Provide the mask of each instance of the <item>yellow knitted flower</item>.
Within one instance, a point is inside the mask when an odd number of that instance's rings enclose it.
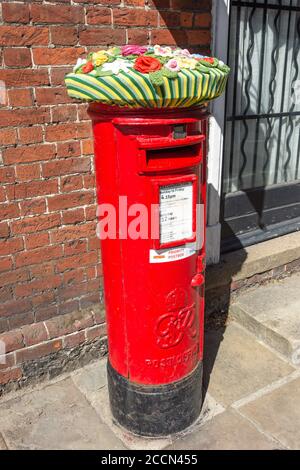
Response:
[[[99,51],[95,53],[94,53],[92,57],[93,61],[95,66],[100,66],[106,62],[108,61],[108,57],[106,53],[103,53],[106,51]]]
[[[180,57],[176,57],[177,62],[180,68],[195,69],[195,68],[197,64],[198,63],[196,59],[190,58]]]

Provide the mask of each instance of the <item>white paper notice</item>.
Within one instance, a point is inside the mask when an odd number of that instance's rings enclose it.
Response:
[[[193,236],[193,183],[191,182],[162,186],[160,188],[160,243],[165,244],[192,238]]]

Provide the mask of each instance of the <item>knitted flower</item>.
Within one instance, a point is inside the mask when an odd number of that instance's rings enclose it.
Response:
[[[82,68],[82,73],[85,73],[86,74],[90,72],[95,69],[94,68],[93,63],[90,61],[88,61]]]
[[[123,56],[134,55],[141,55],[147,52],[148,48],[144,46],[132,45],[126,45],[121,48],[121,51]]]
[[[93,54],[92,57],[94,64],[98,67],[102,65],[103,64],[108,61],[108,57],[106,53],[104,51],[100,51],[98,52]]]
[[[178,61],[179,60],[174,59],[170,59],[164,66],[169,70],[173,72],[179,72],[181,68],[180,67]]]
[[[202,60],[211,64],[214,64],[214,58],[210,57],[204,57]]]
[[[134,69],[142,73],[149,73],[153,72],[158,71],[162,68],[162,64],[155,58],[147,56],[141,56],[136,59],[136,60],[134,64]]]
[[[178,57],[177,59],[178,65],[180,68],[195,69],[198,62],[196,59],[192,58],[190,58]]]
[[[84,65],[88,62],[87,61],[86,59],[79,58],[78,57],[77,62],[74,67],[73,70],[74,73]]]
[[[112,73],[117,75],[121,71],[128,72],[130,67],[131,69],[134,65],[130,62],[122,59],[116,59],[114,62],[108,63],[103,64],[101,71],[106,72],[107,72],[111,71]]]
[[[174,57],[175,56],[186,57],[188,58],[192,56],[191,55],[190,52],[186,49],[178,49],[173,52]]]
[[[155,45],[154,47],[154,51],[155,55],[166,57],[172,56],[172,49],[169,47],[162,47],[158,45]]]

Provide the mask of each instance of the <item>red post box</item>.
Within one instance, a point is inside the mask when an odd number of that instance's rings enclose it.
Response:
[[[138,434],[151,436],[166,435],[182,430],[198,418],[202,403],[202,376],[205,248],[206,160],[207,112],[205,108],[181,109],[125,109],[95,104],[90,104],[89,111],[93,123],[98,200],[100,209],[101,241],[109,346],[108,379],[111,410],[118,423]],[[116,217],[115,236],[105,232],[105,222],[110,207],[114,208]],[[130,234],[131,222],[134,227],[134,235]]]

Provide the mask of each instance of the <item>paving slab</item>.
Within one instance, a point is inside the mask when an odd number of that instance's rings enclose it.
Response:
[[[291,449],[300,450],[300,379],[298,378],[273,391],[242,407],[239,410],[242,414],[259,424],[262,429],[270,434],[280,441],[285,446]]]
[[[226,329],[212,330],[207,332],[205,337],[204,354],[204,387],[208,389],[209,394],[218,402],[223,405],[229,405],[290,374],[295,370],[292,366],[265,347],[256,340],[254,336],[232,321]]]
[[[212,420],[208,422],[195,432],[188,435],[174,442],[170,449],[179,450],[265,450],[278,449],[280,445],[267,436],[258,431],[251,423],[232,410],[229,410],[217,416]]]
[[[280,353],[284,355],[296,365],[300,365],[300,273],[297,273],[280,281],[274,281],[269,284],[252,289],[240,295],[236,301],[230,306],[230,314],[241,324],[267,344],[274,348]]]
[[[7,450],[7,448],[6,444],[2,435],[0,433],[0,450]]]
[[[76,387],[70,378],[55,383],[38,390],[34,390],[19,397],[0,403],[0,428],[9,449],[100,449],[115,450],[124,449],[121,442],[102,421],[80,391]]]

